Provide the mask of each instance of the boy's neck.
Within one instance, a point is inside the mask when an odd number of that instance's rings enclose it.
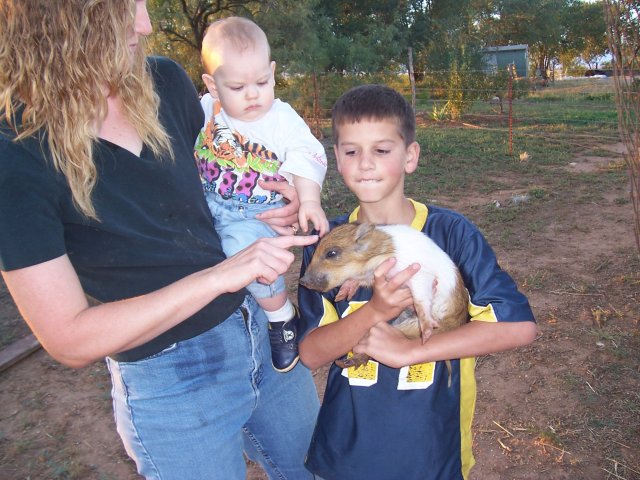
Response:
[[[360,203],[360,207],[357,220],[361,223],[384,224],[398,224],[411,225],[414,219],[416,213],[413,205],[409,199],[402,197],[399,201],[392,204],[387,203],[383,205],[378,204]]]

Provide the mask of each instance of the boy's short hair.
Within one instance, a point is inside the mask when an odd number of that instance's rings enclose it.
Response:
[[[267,37],[264,31],[255,22],[243,17],[227,17],[213,22],[208,26],[203,39],[201,58],[205,72],[212,74],[215,69],[219,65],[214,65],[215,61],[210,58],[209,52],[214,51],[222,44],[225,43],[238,51],[243,51],[249,48],[255,48],[259,45],[266,45],[267,51],[270,58],[270,49]]]
[[[355,123],[365,120],[378,120],[393,119],[397,120],[400,134],[407,146],[415,141],[415,114],[412,107],[400,93],[393,89],[384,85],[374,84],[356,86],[344,93],[335,103],[332,109],[332,126],[334,143],[337,144],[339,139],[339,127],[346,123]]]

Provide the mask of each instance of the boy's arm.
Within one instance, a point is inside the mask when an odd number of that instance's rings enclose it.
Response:
[[[537,328],[534,321],[516,321],[488,322],[475,320],[467,323],[459,328],[439,334],[432,335],[426,343],[422,344],[420,339],[410,340],[405,337],[398,330],[386,323],[379,323],[372,327],[369,332],[353,349],[354,353],[365,353],[380,362],[394,368],[398,368],[419,363],[470,357],[499,352],[526,345],[534,341],[537,334]]]
[[[315,181],[296,175],[292,175],[292,181],[297,191],[300,202],[300,207],[298,215],[300,226],[303,232],[308,233],[309,229],[309,222],[313,223],[314,227],[319,233],[321,237],[329,231],[329,224],[325,214],[321,206],[320,187]]]
[[[384,323],[399,315],[401,311],[412,305],[413,301],[409,289],[402,286],[420,269],[417,264],[411,265],[388,280],[386,276],[395,263],[395,259],[389,259],[381,264],[374,273],[374,293],[371,299],[363,306],[340,320],[316,328],[307,334],[299,346],[301,360],[309,369],[316,369],[341,357],[348,353],[359,340],[375,325],[379,323]]]

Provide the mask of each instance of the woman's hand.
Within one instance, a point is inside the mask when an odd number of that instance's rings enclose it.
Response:
[[[280,235],[295,235],[300,227],[296,225],[298,221],[298,212],[300,204],[297,192],[295,187],[284,181],[280,182],[259,180],[259,184],[261,188],[282,194],[287,204],[283,207],[272,209],[257,215],[256,218],[265,222]]]
[[[262,238],[219,264],[211,268],[215,286],[222,289],[222,292],[234,292],[239,290],[255,280],[265,284],[271,284],[281,275],[286,273],[295,259],[295,255],[287,249],[296,246],[305,246],[315,243],[318,239],[317,235],[301,236],[288,235],[272,238]]]

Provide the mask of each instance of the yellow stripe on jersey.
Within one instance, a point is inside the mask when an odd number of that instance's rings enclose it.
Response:
[[[415,201],[411,199],[409,199],[413,206],[415,211],[415,215],[411,223],[411,227],[419,231],[423,231],[426,224],[428,214],[428,210],[427,206],[421,203]]]
[[[474,304],[470,301],[468,310],[471,317],[471,321],[498,322],[498,321],[494,311],[492,305],[490,304],[486,306],[478,306]]]
[[[466,358],[460,359],[460,413],[461,453],[462,473],[465,480],[468,478],[470,470],[475,465],[475,460],[472,450],[472,422],[475,409],[476,399],[475,357]]]
[[[419,231],[423,230],[427,220],[428,212],[428,207],[425,205],[414,200],[409,198],[408,200],[412,203],[415,211],[415,215],[412,221],[410,226],[415,229]],[[349,223],[357,222],[360,206],[357,206],[351,213],[348,218]]]
[[[340,319],[334,305],[322,295],[323,307],[323,313],[319,323],[319,327],[320,326],[328,325]]]
[[[351,300],[353,301],[349,301],[349,305],[345,310],[343,314],[343,318],[356,311],[367,303],[367,301],[359,301]]]

